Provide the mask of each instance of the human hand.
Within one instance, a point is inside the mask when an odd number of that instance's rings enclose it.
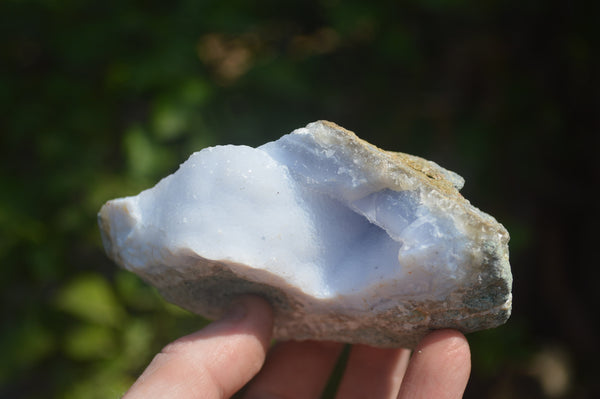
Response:
[[[292,341],[279,343],[269,350],[273,321],[271,307],[263,300],[256,297],[244,297],[220,320],[197,332],[181,338],[166,346],[155,358],[126,394],[124,399],[183,398],[229,398],[245,386],[243,398],[319,398],[343,347],[340,343],[309,341],[300,342]],[[409,359],[410,352],[405,349],[382,349],[357,344],[352,347],[337,396],[344,399],[361,398],[461,398],[470,375],[470,353],[468,343],[461,333],[451,330],[439,330],[431,333],[421,341]]]

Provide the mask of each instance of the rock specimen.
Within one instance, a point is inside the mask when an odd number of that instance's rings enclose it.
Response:
[[[454,328],[464,333],[499,326],[510,316],[512,279],[508,258],[508,232],[495,219],[470,205],[458,192],[464,182],[460,176],[420,157],[381,150],[331,122],[317,121],[258,148],[230,145],[207,148],[192,155],[176,172],[137,196],[112,200],[103,206],[98,217],[105,249],[113,260],[157,287],[167,300],[208,318],[218,318],[234,296],[246,293],[258,294],[269,300],[275,309],[275,337],[281,339],[313,339],[342,341],[384,347],[412,346],[431,329]]]

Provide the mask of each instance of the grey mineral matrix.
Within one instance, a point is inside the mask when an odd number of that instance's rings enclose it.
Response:
[[[459,192],[464,183],[462,177],[427,160],[407,154],[384,151],[358,138],[355,134],[331,122],[317,121],[257,148],[229,145],[206,148],[191,155],[177,171],[140,195],[112,200],[103,205],[98,217],[104,246],[109,257],[156,287],[168,301],[208,318],[218,318],[234,297],[241,294],[257,294],[269,300],[275,310],[274,336],[279,339],[311,339],[361,343],[382,347],[412,347],[431,329],[454,328],[466,333],[502,325],[510,315],[512,299],[508,246],[509,236],[505,228],[491,216],[474,207]]]

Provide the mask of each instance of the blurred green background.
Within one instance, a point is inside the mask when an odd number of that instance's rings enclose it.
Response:
[[[0,331],[0,398],[119,398],[157,351],[175,338],[198,329],[206,322],[162,301],[156,292],[133,275],[120,270],[103,255],[95,214],[107,199],[138,193],[175,169],[190,153],[206,146],[226,143],[258,145],[320,118],[334,121],[382,148],[421,155],[465,176],[464,194],[474,205],[493,215],[510,230],[514,285],[514,315],[504,327],[469,335],[473,356],[473,371],[466,398],[600,398],[598,327],[600,265],[597,254],[599,207],[593,192],[600,181],[598,162],[600,117],[599,50],[599,6],[591,2],[496,0],[312,1],[179,0],[175,1],[1,0],[0,7],[0,288],[2,315]]]

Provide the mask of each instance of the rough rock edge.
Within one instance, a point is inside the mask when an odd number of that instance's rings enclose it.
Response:
[[[413,348],[425,334],[435,329],[452,328],[467,333],[495,327],[504,323],[510,316],[512,300],[511,294],[494,296],[493,307],[478,305],[481,286],[470,291],[453,293],[446,303],[438,301],[404,301],[396,306],[365,312],[342,308],[335,303],[339,298],[328,300],[315,300],[294,287],[290,286],[278,277],[264,271],[254,271],[252,277],[236,273],[234,269],[251,269],[247,266],[228,262],[207,260],[189,251],[166,255],[178,261],[178,268],[157,266],[158,273],[143,268],[134,271],[146,281],[157,287],[166,300],[210,319],[218,319],[236,296],[244,294],[254,294],[263,297],[273,305],[275,313],[274,338],[284,340],[324,340],[366,344],[378,347],[400,347]],[[478,299],[471,303],[455,300],[471,296]],[[462,307],[450,307],[452,305],[462,304]]]
[[[209,260],[190,252],[166,253],[161,257],[164,264],[139,268],[125,265],[115,245],[111,241],[109,215],[113,206],[120,207],[124,205],[111,201],[103,206],[98,216],[103,242],[108,255],[118,264],[134,272],[159,289],[166,299],[186,309],[210,318],[218,318],[234,296],[246,293],[261,295],[274,304],[276,319],[274,335],[280,339],[317,339],[369,344],[382,347],[413,347],[424,334],[433,329],[454,328],[465,333],[495,327],[504,323],[510,317],[512,298],[511,294],[512,278],[508,261],[508,233],[495,219],[474,207],[457,192],[465,181],[459,176],[430,161],[408,154],[385,151],[359,138],[353,133],[331,122],[319,121],[309,125],[319,124],[326,131],[324,145],[346,148],[368,161],[374,160],[385,169],[377,173],[379,178],[392,172],[412,176],[438,196],[452,199],[474,224],[486,223],[489,230],[486,235],[500,235],[498,242],[484,241],[476,243],[482,247],[481,259],[472,259],[480,265],[480,274],[464,284],[469,288],[452,292],[446,300],[412,303],[408,301],[374,310],[371,314],[360,313],[358,320],[355,312],[339,309],[335,312],[327,311],[307,313],[302,310],[307,307],[313,308],[315,300],[283,282],[274,285],[261,282],[261,276],[267,281],[282,280],[264,271],[255,271],[253,277],[237,275],[226,262]],[[224,281],[229,283],[227,293],[222,290]],[[388,182],[391,188],[398,184],[397,180]],[[276,285],[288,288],[289,295]],[[488,296],[482,298],[481,292],[489,292]],[[238,263],[237,267],[252,269]]]

